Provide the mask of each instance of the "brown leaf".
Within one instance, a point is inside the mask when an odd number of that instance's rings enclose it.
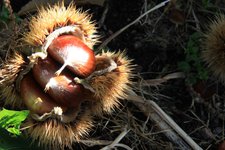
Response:
[[[218,150],[225,150],[225,141],[222,141],[219,145]]]
[[[174,8],[170,10],[169,15],[169,19],[172,23],[180,25],[184,23],[185,21],[185,16],[184,12],[176,8]]]
[[[177,25],[180,25],[184,23],[186,18],[184,11],[180,9],[179,5],[178,5],[176,0],[171,0],[169,4],[165,9],[166,14],[167,13],[169,20],[173,23]]]

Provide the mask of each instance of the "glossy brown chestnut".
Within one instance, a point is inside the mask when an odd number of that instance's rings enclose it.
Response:
[[[59,76],[55,75],[55,72],[59,67],[55,61],[49,57],[45,58],[47,59],[39,59],[37,64],[34,65],[33,70],[33,75],[35,79],[46,92],[47,93],[54,99],[54,101],[63,106],[69,107],[73,107],[75,108],[79,106],[81,101],[83,100],[83,96],[82,94],[84,89],[82,85],[74,83],[73,80],[73,76],[67,71],[69,70],[64,70]]]
[[[20,87],[20,92],[21,96],[24,101],[25,104],[31,112],[36,113],[40,115],[44,114],[45,113],[51,112],[52,109],[58,105],[49,97],[49,96],[45,94],[34,80],[31,75],[33,74],[29,74],[25,76],[24,77],[21,82]]]
[[[62,35],[53,40],[47,50],[50,56],[55,60],[59,62],[64,65],[55,73],[59,75],[63,69],[67,66],[70,70],[78,76],[81,77],[86,77],[88,76],[94,71],[95,67],[95,56],[93,51],[78,38],[72,35]]]

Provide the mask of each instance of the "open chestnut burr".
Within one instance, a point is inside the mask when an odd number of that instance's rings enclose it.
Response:
[[[88,134],[88,131],[94,126],[92,117],[96,116],[100,116],[104,113],[109,113],[115,108],[119,106],[121,99],[126,99],[128,91],[131,91],[133,72],[133,66],[131,62],[126,56],[124,52],[115,52],[103,51],[98,54],[94,54],[93,47],[98,40],[94,23],[91,20],[89,15],[76,9],[74,5],[66,7],[62,3],[48,8],[43,8],[39,10],[38,15],[30,20],[29,27],[30,31],[24,34],[24,42],[37,51],[32,52],[28,55],[19,51],[12,53],[12,56],[2,65],[1,69],[5,78],[0,79],[0,90],[5,104],[18,109],[26,109],[30,110],[30,115],[23,125],[25,127],[29,127],[26,131],[32,138],[48,149],[57,149],[72,148],[72,142],[78,142],[83,137]],[[13,66],[14,70],[10,70]]]

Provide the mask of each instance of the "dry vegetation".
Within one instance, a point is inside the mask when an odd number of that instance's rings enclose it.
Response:
[[[103,6],[93,5],[83,5],[83,9],[89,9],[89,12],[93,14],[93,19],[97,20],[99,28],[99,33],[102,37],[102,43],[96,46],[96,52],[103,47],[112,50],[126,49],[129,57],[133,59],[135,64],[137,64],[136,70],[137,74],[135,79],[136,85],[134,88],[136,93],[130,93],[130,98],[121,102],[121,107],[110,115],[106,115],[101,118],[95,118],[95,127],[87,138],[82,140],[80,144],[74,143],[74,148],[83,149],[135,149],[139,150],[160,149],[218,149],[218,146],[223,142],[225,137],[224,94],[224,85],[213,76],[201,58],[200,54],[202,49],[203,34],[207,32],[207,25],[220,13],[225,13],[225,3],[221,0],[173,0],[169,3],[156,0],[123,0],[119,1],[107,0]],[[13,48],[20,48],[24,45],[18,45],[18,41],[25,28],[27,23],[26,16],[20,16],[21,20],[17,23],[12,20],[7,24],[1,20],[0,29],[0,50],[1,62],[3,62]],[[155,10],[148,11],[157,6]]]

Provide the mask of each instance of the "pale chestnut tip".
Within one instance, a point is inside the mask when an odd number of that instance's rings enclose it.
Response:
[[[130,59],[127,58],[124,52],[103,52],[95,56],[92,49],[97,40],[95,25],[92,22],[89,15],[78,10],[72,4],[67,8],[61,3],[51,7],[40,9],[38,15],[30,20],[29,27],[30,31],[26,33],[24,39],[31,46],[38,47],[42,47],[41,52],[34,53],[27,59],[31,61],[25,62],[22,58],[14,73],[13,77],[9,75],[10,85],[15,85],[18,81],[20,86],[17,92],[20,94],[21,100],[32,113],[22,126],[27,127],[27,131],[30,137],[35,141],[37,141],[47,149],[63,149],[67,148],[72,149],[73,143],[78,141],[83,137],[88,134],[93,125],[93,117],[97,115],[99,116],[105,113],[110,113],[114,108],[119,107],[120,99],[127,99],[127,94],[132,88],[133,66]],[[17,64],[13,58],[9,64],[4,65],[8,74],[12,63]],[[17,97],[11,97],[17,103]],[[12,101],[8,101],[8,104],[13,105]]]
[[[49,96],[45,94],[34,80],[33,78],[32,80],[32,76],[33,75],[29,74],[25,76],[24,77],[21,82],[20,87],[20,93],[23,100],[28,109],[33,113],[42,115],[42,114],[51,112],[51,111],[54,107],[58,106]]]
[[[63,149],[66,147],[71,147],[73,143],[88,134],[93,124],[93,117],[96,115],[101,115],[104,113],[109,113],[115,108],[119,106],[121,99],[126,99],[126,92],[132,90],[132,83],[131,79],[133,75],[132,71],[133,67],[131,60],[127,58],[124,52],[103,52],[95,56],[95,67],[92,72],[88,77],[81,79],[93,89],[92,92],[84,87],[81,83],[74,82],[75,73],[72,72],[66,67],[58,76],[54,73],[60,68],[61,64],[54,60],[50,52],[45,59],[38,58],[36,63],[27,75],[25,74],[22,79],[20,85],[20,95],[27,108],[32,112],[32,117],[31,115],[22,126],[29,127],[27,131],[33,140],[37,140],[41,145],[45,146],[49,149]],[[59,106],[62,110],[56,112],[55,111]]]
[[[49,57],[45,58],[47,59],[39,59],[37,63],[38,64],[35,64],[32,70],[34,79],[36,80],[38,84],[42,87],[42,91],[46,90],[45,91],[53,100],[56,103],[66,107],[72,107],[77,110],[81,102],[84,98],[83,93],[84,89],[80,84],[76,84],[73,80],[73,76],[68,70],[64,70],[59,76],[56,76],[55,73],[59,67],[59,65],[54,60]]]
[[[72,35],[62,35],[53,40],[47,50],[48,54],[54,59],[63,64],[61,68],[57,71],[56,70],[56,75],[59,75],[62,71],[64,69],[67,67],[76,75],[80,77],[84,77],[84,78],[90,75],[95,69],[95,56],[93,51],[78,38]]]

